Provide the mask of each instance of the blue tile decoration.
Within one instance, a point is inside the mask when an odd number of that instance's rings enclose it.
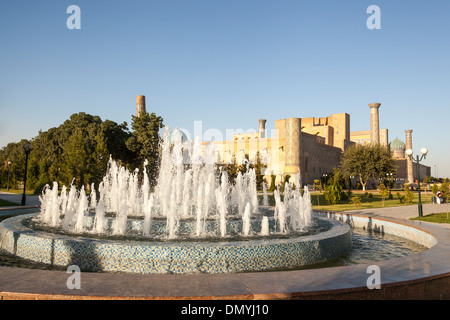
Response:
[[[257,271],[292,268],[319,262],[338,257],[347,252],[351,244],[351,232],[348,225],[337,221],[332,221],[332,229],[317,235],[285,239],[254,240],[244,241],[198,242],[156,242],[105,240],[100,240],[51,234],[27,228],[21,221],[35,215],[30,214],[4,220],[0,226],[0,244],[1,248],[20,257],[34,261],[60,266],[77,265],[83,270],[90,271],[105,271],[139,273],[213,273]]]
[[[78,265],[83,271],[100,271],[134,273],[215,273],[264,271],[296,268],[337,258],[349,251],[351,244],[351,227],[371,228],[377,231],[389,233],[407,238],[429,247],[436,243],[434,237],[420,230],[402,224],[370,218],[342,214],[321,212],[314,214],[322,219],[328,219],[333,226],[330,230],[314,235],[295,238],[239,241],[205,242],[175,242],[101,240],[52,234],[30,229],[21,222],[35,215],[36,213],[6,219],[0,225],[0,248],[23,258],[56,266]]]

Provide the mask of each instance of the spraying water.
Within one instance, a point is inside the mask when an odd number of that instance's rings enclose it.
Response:
[[[195,237],[203,237],[209,232],[205,226],[206,221],[213,220],[217,222],[216,236],[227,237],[227,223],[230,217],[242,219],[242,232],[244,236],[252,235],[251,220],[258,212],[258,202],[256,186],[256,171],[247,165],[245,173],[239,172],[235,180],[235,185],[230,185],[227,173],[219,171],[214,161],[216,153],[213,143],[208,143],[202,153],[202,142],[197,138],[193,141],[182,141],[180,131],[176,129],[172,131],[166,126],[161,146],[161,159],[159,175],[153,190],[146,169],[148,162],[144,162],[142,174],[137,170],[130,172],[127,168],[119,166],[114,160],[110,159],[107,171],[97,190],[91,184],[89,197],[83,187],[78,192],[73,184],[68,189],[64,186],[58,196],[58,184],[53,182],[53,188],[46,186],[41,197],[41,211],[37,219],[44,224],[76,233],[90,232],[96,234],[106,233],[106,216],[115,216],[111,229],[113,235],[124,235],[127,231],[127,222],[130,217],[142,219],[142,234],[147,237],[151,237],[151,226],[154,219],[166,220],[166,235],[170,240],[178,237],[181,221],[188,219],[195,221]],[[285,198],[282,202],[279,189],[274,192],[276,205],[274,217],[278,224],[280,233],[287,233],[287,223],[292,224],[293,230],[299,230],[308,226],[311,222],[311,204],[309,192],[306,187],[303,196],[286,186],[285,191]],[[269,235],[268,219],[262,219],[260,234]],[[94,215],[93,227],[87,228],[84,222],[86,215]],[[263,188],[264,195],[263,204],[268,205],[267,189],[264,183]]]

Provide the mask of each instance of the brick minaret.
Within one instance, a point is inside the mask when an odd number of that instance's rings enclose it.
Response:
[[[413,166],[413,162],[412,157],[407,156],[406,158],[407,166],[407,177],[408,183],[414,183]],[[412,151],[412,131],[414,130],[405,130],[406,136],[406,150],[411,149]]]
[[[146,112],[145,96],[141,95],[138,95],[136,101],[136,117],[138,117],[142,114]]]
[[[263,119],[260,119],[258,120],[259,124],[259,132],[260,138],[265,138],[265,124],[267,120]]]
[[[373,104],[369,104],[371,116],[370,129],[370,143],[380,143],[379,124],[379,112],[378,110],[381,105],[380,103],[371,103]]]

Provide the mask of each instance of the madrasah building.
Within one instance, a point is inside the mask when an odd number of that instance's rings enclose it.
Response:
[[[290,118],[275,120],[275,129],[271,131],[271,137],[266,136],[266,119],[259,119],[259,130],[255,132],[234,134],[232,140],[220,141],[211,141],[215,146],[217,163],[231,163],[235,160],[241,163],[247,154],[250,162],[255,163],[258,155],[265,166],[262,172],[267,182],[271,182],[271,174],[276,176],[275,183],[280,183],[286,175],[290,175],[290,181],[296,181],[299,173],[303,184],[313,184],[315,179],[322,179],[326,175],[332,173],[334,168],[339,167],[343,153],[348,148],[356,144],[363,144],[378,143],[389,146],[397,163],[397,172],[391,177],[396,184],[413,183],[417,180],[417,168],[415,163],[405,154],[405,150],[412,149],[412,130],[405,130],[405,143],[397,138],[389,144],[388,135],[388,129],[379,129],[379,103],[369,104],[370,112],[370,130],[350,132],[350,115],[346,113],[333,114],[327,117]],[[145,111],[145,96],[138,96],[136,107],[136,116]],[[420,177],[431,176],[431,168],[420,164]],[[209,142],[203,142],[204,146]]]

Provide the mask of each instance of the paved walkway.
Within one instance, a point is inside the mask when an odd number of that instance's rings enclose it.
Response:
[[[418,205],[410,205],[408,206],[403,206],[382,208],[364,209],[345,211],[345,213],[376,217],[385,217],[390,218],[403,219],[407,220],[418,216]],[[444,204],[423,204],[423,215],[425,216],[431,214],[447,212],[447,210],[450,210],[450,205]],[[450,223],[448,224],[439,224],[445,227],[450,228]]]
[[[17,203],[20,207],[21,206],[22,196],[22,194],[18,194],[0,191],[0,199],[8,201],[13,203]],[[40,206],[40,204],[39,197],[34,195],[26,195],[26,201],[25,205],[28,206]],[[8,209],[14,208],[16,207],[8,207]]]

